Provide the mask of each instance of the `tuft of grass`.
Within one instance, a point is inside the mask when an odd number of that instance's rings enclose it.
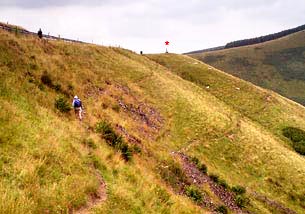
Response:
[[[246,189],[242,186],[239,185],[231,187],[231,190],[236,194],[241,194],[239,195],[244,194],[246,193]]]
[[[62,90],[61,84],[57,83],[54,85],[54,90],[57,92],[63,91]]]
[[[224,188],[227,189],[229,188],[229,186],[226,181],[218,176],[219,175],[214,174],[210,174],[209,176],[211,179],[213,181]]]
[[[201,203],[203,200],[203,196],[201,192],[196,186],[192,185],[188,186],[185,189],[185,194],[195,202],[197,203]]]
[[[191,157],[191,160],[202,173],[206,174],[207,172],[207,166],[205,164],[201,163],[197,157]]]
[[[88,147],[93,149],[97,149],[97,146],[92,138],[86,138],[82,140],[82,144]]]
[[[250,201],[249,200],[246,196],[242,195],[236,195],[235,199],[236,205],[240,207],[240,208],[244,208],[248,205]]]
[[[55,103],[54,103],[56,110],[57,108],[60,112],[65,113],[69,112],[71,109],[71,108],[68,102],[63,96],[59,96],[59,97],[55,99]]]
[[[187,182],[187,177],[183,170],[182,169],[179,163],[175,162],[175,161],[170,159],[170,160],[160,162],[158,167],[157,170],[158,174],[160,174],[161,178],[176,191],[180,191]]]
[[[138,145],[133,145],[132,148],[133,153],[138,153],[138,154],[142,152],[141,146],[140,148]]]
[[[226,214],[230,213],[229,212],[227,207],[223,205],[221,205],[219,206],[214,210],[218,213],[225,214]]]
[[[115,111],[115,112],[119,112],[120,110],[120,106],[118,104],[114,104],[116,105],[113,105],[111,109]],[[103,105],[103,107],[104,107],[104,106]]]
[[[230,188],[229,187],[229,186],[225,180],[223,179],[219,179],[218,182],[219,185],[226,189]]]

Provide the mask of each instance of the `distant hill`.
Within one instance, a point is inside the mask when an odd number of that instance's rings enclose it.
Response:
[[[188,52],[184,54],[191,54],[207,52],[214,51],[231,48],[245,46],[262,43],[265,42],[274,40],[291,34],[305,30],[305,25],[302,25],[295,28],[293,28],[276,33],[258,37],[254,38],[239,40],[227,43],[226,45],[217,47],[200,50]]]
[[[268,89],[273,90],[305,106],[305,31],[301,31],[285,37],[264,43],[254,45],[203,53],[190,54],[189,56],[193,57],[233,75]]]
[[[189,52],[184,54],[193,54],[198,53],[209,52],[214,51],[221,50],[225,48],[225,46],[220,46],[212,48],[211,48],[200,50]]]

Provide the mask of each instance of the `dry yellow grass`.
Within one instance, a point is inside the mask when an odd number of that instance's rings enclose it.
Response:
[[[302,210],[301,197],[304,192],[304,158],[294,153],[280,133],[281,128],[289,124],[305,128],[304,109],[274,94],[217,71],[210,72],[207,65],[194,63],[189,57],[170,55],[158,56],[158,63],[147,58],[122,49],[50,41],[45,43],[35,38],[11,35],[0,30],[0,109],[0,173],[0,212],[9,213],[41,213],[47,210],[51,213],[65,213],[84,205],[89,195],[97,190],[99,183],[94,173],[99,172],[107,184],[107,200],[92,209],[92,213],[208,213],[208,210],[200,208],[185,196],[177,195],[158,171],[161,163],[176,162],[170,152],[185,149],[185,153],[199,157],[208,167],[209,171],[220,175],[231,185],[242,184],[251,191],[256,191],[282,203],[286,206],[299,212]],[[94,130],[95,123],[105,120],[124,127],[129,134],[140,139],[142,152],[134,155],[133,160],[126,163],[118,152],[107,145]],[[62,90],[72,98],[76,93],[83,101],[86,112],[84,121],[80,124],[72,114],[63,114],[54,109],[54,100],[61,93],[41,83],[40,77],[46,70],[54,84],[60,84]],[[170,66],[166,67],[157,64],[171,63],[184,70],[192,70],[199,73],[206,72],[201,78],[205,77],[219,89],[213,92],[205,89],[176,75],[175,67]],[[142,105],[151,107],[152,111],[162,119],[161,126],[154,129],[145,123],[135,112]],[[253,204],[249,209],[258,213],[273,212],[269,207],[249,195]],[[264,112],[257,111],[263,106],[266,95],[270,95],[274,100]],[[127,104],[133,104],[134,112],[116,108],[120,100]],[[96,149],[85,146],[82,141],[89,138],[93,139]],[[240,95],[234,94],[236,85],[242,85]],[[289,193],[293,193],[296,199],[292,200]],[[278,183],[282,187],[276,187],[273,183]],[[228,138],[232,133],[235,138]]]

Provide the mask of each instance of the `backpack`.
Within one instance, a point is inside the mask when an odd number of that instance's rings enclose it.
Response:
[[[81,101],[79,99],[75,99],[77,100],[74,100],[74,107],[81,107]]]

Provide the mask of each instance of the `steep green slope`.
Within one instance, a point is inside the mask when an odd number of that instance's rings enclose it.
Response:
[[[155,147],[160,147],[153,140],[160,134],[146,123],[137,111],[125,111],[121,108],[117,109],[119,100],[130,106],[141,109],[142,117],[146,110],[139,105],[149,106],[158,101],[151,98],[149,90],[142,89],[138,81],[143,78],[143,83],[153,75],[159,76],[158,72],[153,72],[151,68],[160,66],[139,57],[137,60],[130,59],[131,52],[109,48],[40,40],[29,37],[20,37],[0,31],[0,139],[0,213],[67,213],[83,207],[98,191],[100,184],[98,173],[102,176],[106,185],[106,201],[96,207],[94,213],[175,213],[177,209],[182,213],[200,213],[200,209],[186,197],[174,194],[157,173],[161,162],[165,164],[173,159],[168,152],[161,156],[158,151],[152,152]],[[110,147],[94,130],[96,123],[104,120],[110,122],[114,126],[119,125],[127,130],[129,135],[139,140],[138,146],[143,152],[134,155],[133,160],[126,163],[118,152]],[[59,96],[66,96],[70,100],[76,94],[82,98],[86,112],[83,124],[76,120],[72,112],[64,115],[54,108],[55,99]],[[50,87],[42,82],[41,78],[46,72],[56,87]],[[155,117],[149,116],[149,122],[159,124],[151,121]],[[168,146],[159,152],[168,151]]]
[[[217,68],[233,75],[241,78],[268,89],[273,90],[301,104],[305,105],[305,30],[273,41],[272,41],[250,46],[243,47],[211,52],[192,54],[190,56],[200,60]]]
[[[211,141],[202,142],[193,138],[194,144],[187,149],[190,154],[194,154],[206,161],[210,159],[217,170],[220,170],[223,176],[229,179],[232,183],[237,182],[245,185],[254,191],[265,189],[263,192],[268,192],[276,195],[281,198],[285,196],[278,196],[279,192],[287,194],[291,204],[295,203],[290,194],[294,195],[296,189],[300,190],[299,195],[300,203],[304,203],[304,189],[303,185],[304,175],[299,174],[300,184],[298,188],[291,186],[290,190],[286,191],[289,185],[291,179],[290,175],[295,173],[304,161],[304,157],[296,157],[300,162],[296,165],[295,161],[291,159],[294,155],[286,150],[290,150],[288,145],[292,145],[282,136],[282,129],[287,126],[296,126],[304,129],[304,117],[305,109],[299,105],[288,100],[270,91],[264,90],[260,88],[215,69],[192,58],[179,55],[165,54],[160,55],[149,55],[148,57],[166,67],[183,78],[192,82],[199,86],[205,91],[219,100],[218,105],[221,103],[230,109],[227,114],[231,121],[230,126],[227,130],[218,137]],[[213,110],[215,105],[211,104],[207,106]],[[292,160],[290,167],[286,164]],[[274,184],[274,177],[278,178]]]
[[[190,172],[177,152],[196,157],[207,166],[209,175],[216,174],[221,177],[222,185],[226,183],[231,186],[241,185],[247,188],[246,196],[251,201],[243,210],[255,213],[275,213],[287,210],[301,213],[304,206],[305,158],[293,151],[288,140],[281,135],[281,128],[288,126],[295,126],[305,130],[304,108],[271,92],[265,91],[221,72],[209,70],[207,66],[185,56],[169,55],[151,56],[158,64],[147,58],[122,49],[49,41],[42,41],[36,38],[17,36],[0,30],[0,213],[66,213],[84,209],[88,200],[94,203],[96,196],[102,197],[102,202],[93,205],[92,213],[207,213],[224,204],[233,212],[240,209],[220,197],[214,189],[222,189],[210,181],[211,186],[197,182],[198,178],[205,178],[203,174],[188,176]],[[107,144],[106,139],[94,130],[100,121],[106,121],[111,124],[116,133],[121,134],[132,152],[132,160],[125,162],[120,152]],[[55,100],[60,96],[70,100],[76,94],[82,98],[86,112],[84,121],[80,123],[72,113],[60,113],[54,106]],[[172,72],[180,72],[181,67],[183,71],[203,75],[198,85],[182,79]],[[199,202],[198,191],[202,192],[204,201],[212,200],[214,206]],[[209,83],[211,91],[201,87],[204,79]],[[271,100],[269,105],[263,105],[265,99]],[[230,196],[229,190],[219,191]],[[46,82],[46,75],[52,80]],[[104,181],[107,188],[102,189]]]

